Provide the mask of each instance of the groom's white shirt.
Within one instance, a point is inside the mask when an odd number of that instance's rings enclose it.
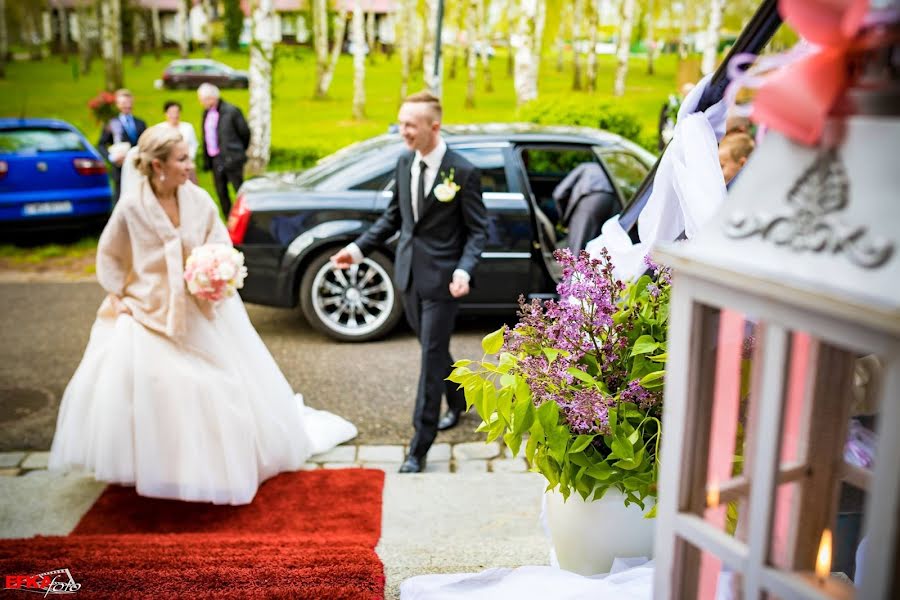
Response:
[[[439,137],[438,144],[431,152],[423,156],[420,151],[416,151],[410,169],[410,195],[414,220],[418,221],[419,217],[418,212],[417,191],[420,169],[419,165],[422,160],[427,164],[424,173],[424,188],[427,195],[430,191],[438,175],[439,168],[448,148],[443,138]],[[358,246],[354,243],[350,243],[346,248],[350,253],[355,264],[362,262],[364,255]],[[470,282],[471,275],[463,269],[456,269],[453,274],[454,279],[460,278],[466,282]]]

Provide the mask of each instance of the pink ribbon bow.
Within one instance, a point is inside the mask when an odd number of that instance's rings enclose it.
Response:
[[[804,39],[818,46],[818,51],[801,60],[787,66],[766,81],[755,95],[752,119],[776,130],[799,142],[810,145],[820,138],[827,115],[838,97],[848,84],[847,57],[859,29],[868,11],[868,0],[779,0],[779,11],[783,19]]]

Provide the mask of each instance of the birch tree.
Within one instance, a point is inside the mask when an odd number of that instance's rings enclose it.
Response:
[[[436,23],[437,22],[438,0],[425,0],[425,31],[423,53],[423,81],[430,92],[436,96],[440,97],[440,72],[435,78],[435,59],[440,58],[435,56]]]
[[[592,92],[597,90],[597,57],[596,48],[598,39],[598,35],[601,6],[601,0],[593,0],[591,11],[591,16],[589,22],[590,33],[589,42],[590,46],[588,54],[587,65],[587,89]]]
[[[479,31],[478,36],[480,43],[482,72],[482,76],[486,92],[493,92],[492,76],[490,68],[490,58],[489,54],[490,44],[490,38],[488,30],[488,16],[486,10],[485,0],[477,0],[478,12],[478,27]]]
[[[584,18],[584,10],[585,0],[574,0],[572,27],[573,55],[573,75],[572,90],[582,90],[582,58],[580,49],[582,33],[582,25]]]
[[[212,8],[209,0],[202,0],[201,4],[206,21],[205,20],[204,30],[206,41],[206,55],[209,59],[212,55],[213,42],[212,13]]]
[[[342,11],[336,18],[334,33],[335,37],[329,60],[317,86],[315,97],[320,98],[326,97],[332,81],[338,60],[340,56],[345,36],[347,16],[346,11]]]
[[[723,5],[721,0],[710,0],[709,7],[709,19],[707,31],[704,41],[704,47],[701,65],[701,71],[704,76],[713,71],[716,65],[718,52],[719,36],[721,26]]]
[[[68,13],[65,7],[61,3],[58,7],[58,25],[60,41],[60,51],[63,62],[68,62],[69,58],[69,38]]]
[[[315,97],[320,98],[324,97],[327,91],[327,86],[323,86],[323,82],[325,75],[328,70],[329,57],[328,48],[328,23],[327,0],[312,0],[313,44],[316,56],[316,74]]]
[[[354,119],[361,120],[365,118],[365,70],[366,66],[365,45],[365,19],[360,0],[355,0],[352,18],[352,22],[353,60],[354,69],[352,114]]]
[[[535,99],[538,95],[538,80],[542,39],[546,13],[545,0],[522,0],[518,8],[518,17],[516,21],[516,33],[514,79],[514,85],[517,101],[520,105]]]
[[[556,36],[554,44],[557,54],[556,67],[556,71],[562,73],[564,69],[565,59],[564,53],[565,47],[565,28],[571,14],[569,3],[563,0],[563,5],[558,23]]]
[[[465,104],[466,108],[474,108],[475,104],[475,94],[477,71],[477,60],[475,43],[476,35],[476,21],[478,14],[478,0],[468,0],[465,9],[466,35],[467,88]]]
[[[450,17],[446,20],[452,24],[458,33],[466,29],[467,25],[466,11],[464,9],[464,5],[468,3],[468,0],[457,0],[447,9]],[[448,74],[449,79],[455,79],[457,74],[457,69],[459,56],[464,50],[465,44],[460,45],[460,36],[457,35],[457,42],[445,50],[444,54],[448,56],[450,64]]]
[[[654,74],[654,60],[656,51],[655,30],[655,17],[654,13],[655,5],[654,0],[648,0],[647,13],[647,21],[646,36],[648,52],[648,59],[647,72],[650,76]]]
[[[247,152],[248,159],[247,170],[250,175],[258,175],[264,173],[270,159],[272,111],[272,66],[274,55],[274,45],[276,37],[276,22],[272,0],[258,0],[257,6],[253,13],[253,36],[250,50],[249,91],[250,100],[248,125],[251,133],[250,145]]]
[[[104,62],[105,87],[109,92],[124,87],[122,59],[121,12],[120,0],[101,0],[101,45]]]
[[[188,25],[187,10],[186,3],[182,0],[178,0],[177,4],[176,25],[179,50],[180,56],[183,58],[187,58],[188,54],[188,44],[187,29]]]
[[[132,14],[132,49],[134,60],[134,66],[139,66],[142,60],[144,32],[143,18],[142,9],[136,8]]]
[[[399,8],[400,10],[400,17],[398,23],[401,30],[399,37],[401,69],[401,78],[400,97],[402,101],[408,94],[409,81],[411,68],[413,14],[414,8],[414,0],[400,0]]]
[[[8,37],[6,17],[6,4],[5,0],[0,0],[0,78],[5,78],[6,72],[6,65],[8,50]]]
[[[630,49],[634,17],[635,9],[635,0],[623,0],[623,5],[622,20],[620,28],[620,39],[617,54],[617,66],[614,87],[614,96],[622,96],[625,92],[625,84],[629,63]]]
[[[152,27],[153,45],[155,58],[158,62],[161,57],[162,36],[159,9],[159,0],[154,0],[151,10],[151,19]]]
[[[365,25],[366,31],[366,41],[369,50],[368,54],[369,62],[374,64],[376,43],[376,20],[374,11],[370,9],[366,14],[366,21]]]
[[[78,33],[77,44],[80,66],[80,73],[84,75],[89,73],[94,54],[94,41],[97,31],[96,7],[89,7],[80,3],[75,9],[75,27]]]

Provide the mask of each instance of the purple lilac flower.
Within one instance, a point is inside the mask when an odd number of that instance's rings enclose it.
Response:
[[[641,385],[639,380],[635,379],[628,383],[626,387],[622,392],[620,396],[621,401],[626,402],[630,402],[645,410],[659,404],[659,393],[648,390]]]
[[[570,399],[564,400],[560,403],[566,422],[573,434],[579,435],[584,434],[609,434],[608,423],[608,409],[611,401],[595,388],[587,388],[575,392]]]

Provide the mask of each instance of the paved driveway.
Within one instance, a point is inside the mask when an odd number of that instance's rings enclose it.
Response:
[[[406,443],[411,435],[411,413],[418,372],[419,346],[409,330],[403,327],[386,340],[364,344],[339,344],[311,330],[297,311],[248,305],[249,316],[295,390],[302,392],[309,406],[331,410],[355,422],[360,431],[359,443],[374,444]],[[81,357],[96,310],[104,294],[96,283],[0,283],[0,340],[0,450],[49,449],[60,398]],[[480,339],[501,324],[502,319],[462,319],[451,346],[455,357],[481,358]],[[476,441],[484,438],[472,431],[478,422],[470,416],[459,428],[440,435],[437,441]]]

